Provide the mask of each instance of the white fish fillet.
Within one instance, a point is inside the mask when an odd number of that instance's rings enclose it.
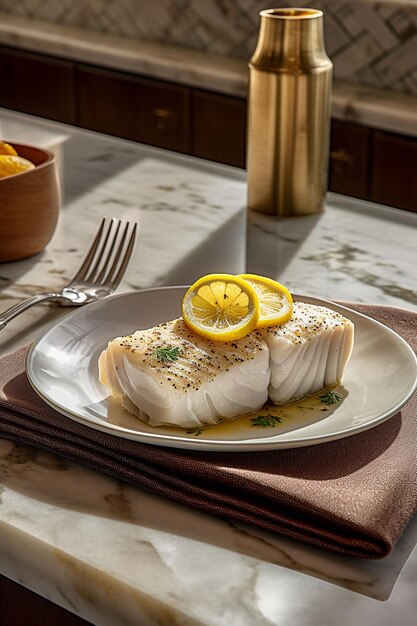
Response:
[[[195,335],[185,325],[181,318],[147,330],[140,330],[130,336],[113,339],[101,355],[99,361],[99,380],[108,387],[112,395],[121,398],[124,407],[130,412],[142,418],[152,426],[171,425],[187,428],[197,428],[259,409],[267,400],[270,376],[269,367],[269,351],[259,333],[253,333],[242,339],[231,342],[212,342]],[[179,350],[173,361],[164,361],[160,353],[164,348]]]
[[[325,387],[331,387],[340,382],[346,365],[352,352],[354,336],[354,326],[352,322],[338,313],[325,307],[295,301],[291,320],[283,325],[264,329],[262,333],[270,352],[270,362],[271,376],[269,388],[269,399],[276,404],[285,404],[313,393]]]

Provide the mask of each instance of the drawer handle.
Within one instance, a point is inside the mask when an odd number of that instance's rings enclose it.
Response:
[[[347,153],[344,149],[338,149],[340,150],[330,152],[330,158],[335,161],[342,163],[351,163],[353,160],[352,156]]]
[[[175,125],[175,113],[169,109],[163,108],[156,108],[151,112],[156,118],[156,126],[158,131],[163,131],[168,130]]]

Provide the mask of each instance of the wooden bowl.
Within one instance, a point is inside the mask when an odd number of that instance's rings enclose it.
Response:
[[[9,262],[32,256],[43,250],[50,240],[56,228],[60,205],[60,191],[55,157],[53,153],[47,150],[32,146],[12,143],[19,155],[29,160],[35,165],[34,169],[6,177],[0,179],[0,262]]]

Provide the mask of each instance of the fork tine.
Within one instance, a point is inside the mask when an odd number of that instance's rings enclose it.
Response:
[[[124,246],[126,239],[127,233],[130,225],[128,221],[125,224],[123,233],[122,233],[116,250],[113,257],[113,262],[110,267],[108,267],[109,263],[105,264],[100,275],[96,280],[101,284],[108,284],[111,280],[114,273],[121,257]],[[114,240],[113,247],[114,247],[115,242]]]
[[[106,220],[105,216],[101,222],[96,235],[94,239],[91,243],[89,248],[83,260],[81,265],[72,280],[83,280],[85,277],[93,261],[96,252],[102,238]]]
[[[122,222],[113,217],[106,229],[107,218],[103,218],[95,236],[74,278],[58,292],[49,292],[36,295],[10,308],[0,315],[0,330],[4,329],[8,322],[37,303],[45,301],[54,301],[63,306],[80,306],[97,300],[112,293],[118,286],[124,275],[134,249],[137,230],[137,223],[133,222],[133,228],[126,246],[130,223],[125,221],[124,231],[120,238],[118,236]],[[116,223],[116,230],[110,245],[110,252],[107,248],[105,261],[103,260],[110,234]],[[88,279],[88,275],[92,276],[100,271],[98,278],[106,281],[99,284],[92,278]],[[116,248],[117,238],[119,241]],[[97,289],[98,285],[102,289]]]
[[[128,265],[135,246],[135,242],[137,233],[137,223],[134,224],[126,250],[125,249],[123,260],[118,270],[117,274],[113,278],[113,267],[111,273],[106,280],[110,281],[109,285],[114,289],[119,285],[126,271]]]
[[[100,248],[97,253],[94,262],[85,276],[84,280],[96,283],[98,272],[109,263],[114,244],[120,227],[120,220],[114,217],[110,219],[105,236],[102,240]],[[109,243],[114,226],[116,226],[116,231]]]

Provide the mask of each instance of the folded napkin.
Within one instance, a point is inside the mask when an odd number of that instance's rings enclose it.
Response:
[[[389,553],[417,507],[417,400],[415,396],[399,414],[371,430],[337,441],[303,448],[261,452],[230,453],[185,451],[142,444],[97,431],[64,417],[45,404],[30,387],[25,372],[25,348],[0,359],[0,437],[46,450],[167,498],[231,520],[242,522],[340,553],[369,558],[382,558]],[[395,308],[354,305],[356,309],[390,326],[406,339],[415,349],[417,345],[417,313]]]

